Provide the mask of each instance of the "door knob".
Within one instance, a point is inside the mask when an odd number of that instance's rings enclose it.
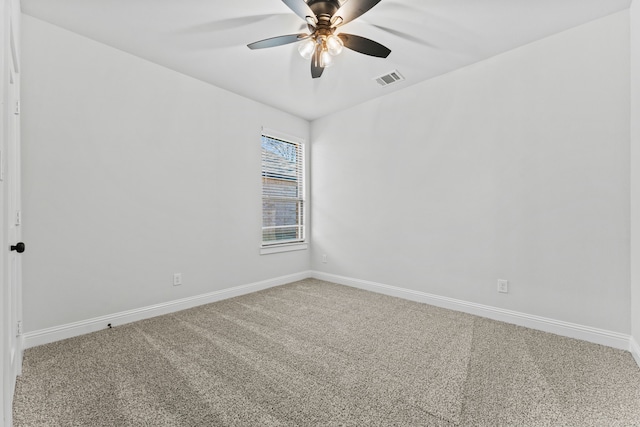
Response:
[[[15,245],[15,246],[13,245],[10,247],[11,251],[16,251],[19,253],[23,253],[25,250],[25,244],[22,242],[20,242]]]

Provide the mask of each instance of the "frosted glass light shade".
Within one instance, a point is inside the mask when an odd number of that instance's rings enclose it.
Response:
[[[299,44],[298,49],[299,52],[302,57],[306,59],[311,59],[316,47],[316,43],[314,39],[307,39]]]
[[[320,65],[325,68],[327,68],[333,65],[333,58],[327,50],[323,50],[320,57]]]
[[[334,35],[330,35],[326,40],[326,44],[327,50],[329,54],[334,56],[338,55],[342,52],[344,44],[340,38]]]

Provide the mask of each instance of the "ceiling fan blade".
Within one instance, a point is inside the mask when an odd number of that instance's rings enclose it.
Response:
[[[376,57],[386,58],[391,52],[391,50],[384,46],[372,40],[360,36],[344,33],[336,34],[343,42],[345,47],[363,54]]]
[[[303,40],[309,37],[311,35],[302,33],[300,34],[295,34],[279,36],[262,40],[248,44],[247,46],[251,49],[258,49],[274,47],[292,43]]]
[[[309,16],[315,18],[315,14],[304,0],[282,0],[290,9],[304,20],[306,20],[306,17]]]
[[[311,74],[313,79],[321,77],[322,74],[324,70],[324,67],[320,66],[320,61],[321,49],[319,46],[315,51],[311,59]]]
[[[382,0],[348,0],[343,6],[339,8],[332,18],[332,22],[336,22],[335,21],[339,16],[343,20],[336,25],[339,26],[351,21],[357,18],[362,15],[368,11]]]

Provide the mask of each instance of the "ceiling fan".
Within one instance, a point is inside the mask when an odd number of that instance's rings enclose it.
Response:
[[[386,58],[392,51],[388,48],[372,40],[356,35],[344,33],[334,34],[337,28],[361,16],[382,0],[347,0],[341,5],[338,0],[309,0],[307,4],[304,0],[282,0],[286,5],[299,16],[306,21],[309,33],[290,34],[261,40],[247,45],[250,49],[259,49],[273,47],[302,41],[298,47],[300,54],[306,59],[311,59],[311,72],[312,78],[319,78],[325,69],[333,64],[333,56],[340,54],[344,46],[345,47],[360,53],[376,57]]]

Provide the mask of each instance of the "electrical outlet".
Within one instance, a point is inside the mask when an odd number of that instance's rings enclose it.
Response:
[[[327,260],[327,256],[328,255],[324,254],[322,256],[322,263],[326,263],[328,262]]]
[[[178,286],[182,285],[182,274],[180,273],[174,273],[173,278],[173,286]]]
[[[499,293],[508,293],[508,280],[504,280],[500,279],[497,282],[497,289]]]

